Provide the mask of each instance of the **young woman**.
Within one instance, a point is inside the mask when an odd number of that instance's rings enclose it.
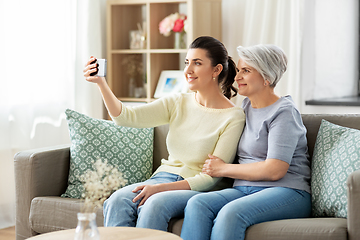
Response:
[[[148,104],[132,108],[124,105],[116,98],[106,83],[105,78],[89,76],[95,70],[96,64],[90,64],[95,58],[90,58],[84,70],[84,75],[87,81],[96,83],[100,90],[107,108],[114,122],[119,125],[133,127],[153,127],[169,123],[169,130],[167,138],[167,145],[169,156],[167,160],[163,159],[161,165],[149,180],[122,188],[115,192],[104,204],[104,226],[132,226],[156,229],[167,231],[168,221],[173,217],[182,216],[188,199],[201,191],[205,191],[214,187],[219,179],[202,173],[202,167],[209,153],[220,157],[229,164],[235,157],[236,147],[245,122],[245,117],[242,109],[236,106],[229,100],[232,96],[233,84],[236,73],[236,67],[222,43],[211,37],[198,37],[191,45],[186,56],[184,73],[192,93],[184,94],[176,94],[164,97]]]
[[[244,239],[247,227],[261,222],[282,219],[308,217],[311,210],[310,181],[310,171],[307,150],[306,129],[303,124],[301,116],[290,96],[280,97],[274,93],[274,88],[287,68],[287,58],[281,49],[272,45],[258,45],[246,48],[242,47],[237,48],[240,58],[237,66],[238,72],[235,78],[239,88],[238,93],[246,97],[242,104],[246,117],[246,124],[239,142],[236,156],[239,164],[230,164],[214,154],[206,161],[203,167],[203,173],[213,177],[229,177],[235,179],[233,188],[207,193],[198,194],[189,200],[185,210],[185,217],[181,235],[184,240],[195,239],[199,240],[204,239],[225,240]]]

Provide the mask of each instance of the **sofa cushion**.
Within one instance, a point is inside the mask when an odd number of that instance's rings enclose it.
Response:
[[[30,226],[35,232],[40,233],[45,233],[53,231],[63,230],[72,228],[76,228],[77,224],[77,213],[80,212],[81,200],[77,199],[70,198],[52,197],[37,197],[32,200],[30,210],[30,217],[29,215]],[[97,226],[103,226],[103,209],[98,207],[96,219]]]
[[[80,210],[82,202],[78,199],[68,198],[64,198],[53,196],[47,197],[37,197],[33,199],[31,203],[29,220],[31,229],[37,233],[45,233],[49,232],[69,229],[76,228],[77,224],[77,214]],[[180,236],[183,218],[172,218],[169,223],[168,231]],[[103,209],[98,207],[96,214],[96,222],[98,227],[103,226],[104,217],[103,216]]]
[[[274,221],[260,223],[252,226],[247,229],[246,234],[245,240],[290,240],[288,239],[295,240],[313,239],[322,240],[332,240],[347,239],[347,220],[340,218],[306,218],[304,219],[293,219]]]
[[[70,167],[68,181],[68,187],[62,197],[80,198],[83,191],[83,183],[77,178],[89,169],[93,171],[93,163],[98,159],[107,160],[109,165],[117,166],[122,173],[124,178],[131,184],[148,179],[152,175],[153,153],[153,144],[154,128],[145,128],[139,129],[119,126],[111,121],[99,119],[95,119],[67,108],[66,113],[71,141],[70,152]]]
[[[313,239],[322,240],[332,240],[347,239],[347,220],[340,218],[305,218],[301,219],[292,219],[273,221],[265,222],[253,225],[246,230],[245,240],[290,240],[288,239],[295,240]],[[169,231],[175,234],[180,235],[183,222],[183,218],[173,218],[169,223]]]
[[[347,217],[347,204],[346,181],[350,173],[360,168],[360,131],[331,123],[325,120],[322,120],[318,133],[314,149],[312,164],[312,178],[311,182],[312,190],[312,212],[315,217]]]

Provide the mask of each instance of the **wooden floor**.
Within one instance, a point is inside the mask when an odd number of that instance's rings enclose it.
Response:
[[[0,239],[3,240],[15,240],[15,227],[8,227],[10,228],[0,229]]]

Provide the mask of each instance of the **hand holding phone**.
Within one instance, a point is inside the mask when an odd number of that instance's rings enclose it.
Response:
[[[94,64],[94,63],[98,64],[96,66],[96,71],[90,74],[90,76],[95,76],[104,77],[106,76],[107,60],[105,59],[95,59],[95,60],[90,63],[90,64]]]

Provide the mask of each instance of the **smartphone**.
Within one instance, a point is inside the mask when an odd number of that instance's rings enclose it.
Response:
[[[93,61],[89,64],[94,64],[96,61],[97,65],[97,71],[90,74],[90,76],[95,76],[104,77],[106,76],[107,64],[107,60],[105,59],[97,59]]]

